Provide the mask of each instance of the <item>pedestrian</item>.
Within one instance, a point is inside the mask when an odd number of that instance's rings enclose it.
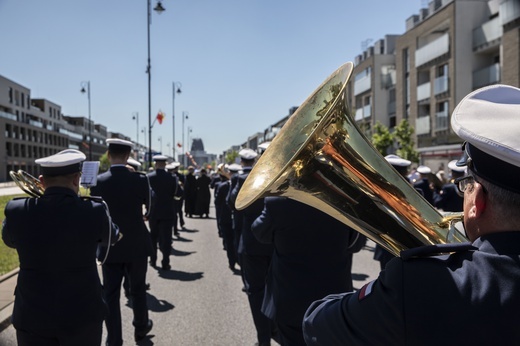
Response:
[[[192,218],[196,211],[196,205],[197,189],[196,176],[194,175],[195,169],[192,165],[188,167],[188,172],[185,177],[184,191],[185,207],[185,216]]]
[[[146,296],[146,285],[147,259],[151,254],[152,245],[150,235],[144,221],[143,205],[149,213],[152,194],[146,175],[133,173],[125,166],[133,148],[132,142],[120,139],[112,138],[106,140],[108,147],[108,159],[111,165],[108,171],[99,175],[97,181],[97,185],[91,188],[91,195],[102,197],[108,205],[113,219],[124,235],[121,241],[111,249],[102,268],[104,288],[104,298],[109,308],[109,315],[105,322],[107,330],[106,346],[123,345],[120,299],[122,281],[125,276],[129,279],[129,290],[134,316],[133,323],[135,341],[141,340],[152,330],[153,322],[149,317]],[[101,259],[105,254],[106,249],[102,248],[100,252]]]
[[[283,197],[266,197],[264,201],[265,205],[261,214],[253,223],[251,229],[256,238],[262,243],[274,245],[274,251],[266,282],[265,294],[261,312],[274,322],[278,329],[282,346],[305,346],[301,322],[308,306],[314,301],[332,293],[353,291],[352,275],[351,271],[353,254],[360,251],[366,243],[366,237],[319,210],[297,201]]]
[[[305,339],[309,345],[518,345],[520,340],[520,213],[520,122],[520,88],[503,85],[494,85],[471,92],[456,106],[451,118],[452,130],[464,141],[462,158],[458,162],[458,166],[467,166],[468,174],[456,182],[464,198],[464,228],[470,243],[434,245],[402,251],[401,257],[391,260],[376,280],[369,283],[357,292],[330,295],[312,304],[307,311],[303,322]]]
[[[167,157],[163,155],[155,155],[153,158],[155,165],[155,171],[147,174],[151,187],[154,191],[154,196],[153,207],[149,219],[153,250],[150,260],[151,266],[157,267],[157,244],[159,244],[159,249],[162,255],[161,266],[163,270],[171,270],[170,257],[172,250],[172,230],[178,235],[177,222],[177,214],[175,208],[174,200],[178,189],[178,178],[166,171]]]
[[[195,213],[201,217],[209,218],[209,210],[211,199],[210,186],[211,182],[211,178],[207,175],[207,171],[204,168],[200,170],[200,175],[196,181],[197,190],[196,205],[196,211]]]
[[[457,160],[453,160],[449,162],[448,167],[450,170],[451,177],[449,182],[443,185],[441,190],[438,192],[434,191],[434,206],[446,212],[459,212],[463,211],[463,197],[459,193],[458,189],[455,183],[455,180],[465,175],[466,167],[464,166],[460,167],[456,165]]]
[[[265,282],[270,264],[273,251],[273,245],[260,243],[255,237],[251,231],[251,226],[256,219],[262,212],[264,204],[264,199],[258,199],[254,203],[240,211],[236,210],[234,216],[236,217],[235,224],[240,230],[240,238],[238,250],[241,262],[240,262],[242,277],[252,314],[253,320],[257,333],[258,346],[265,346],[270,345],[270,340],[275,330],[274,325],[261,311],[265,290]],[[248,175],[253,168],[257,154],[254,150],[247,148],[240,150],[239,154],[243,173],[238,175],[236,185],[230,193],[228,203],[234,210],[234,205],[239,192]]]
[[[108,310],[102,296],[102,288],[96,265],[96,252],[99,244],[114,244],[120,236],[117,226],[111,222],[110,215],[103,201],[95,198],[83,198],[78,196],[81,173],[81,163],[87,158],[80,151],[69,149],[48,157],[38,159],[34,162],[39,165],[41,173],[39,179],[45,190],[40,198],[15,198],[7,203],[2,230],[2,238],[5,244],[17,250],[20,263],[20,270],[18,274],[12,320],[16,333],[18,345],[61,345],[70,346],[83,345],[88,346],[101,344],[102,332],[102,323],[107,314]]]

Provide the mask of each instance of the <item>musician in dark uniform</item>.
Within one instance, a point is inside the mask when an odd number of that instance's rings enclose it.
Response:
[[[180,162],[173,162],[169,165],[170,169],[167,170],[178,178],[178,188],[175,200],[174,199],[175,208],[177,215],[178,224],[173,229],[184,229],[185,223],[183,213],[184,196],[184,192],[185,176],[177,170],[180,166]],[[173,233],[177,236],[179,236],[179,233]]]
[[[221,177],[221,181],[215,185],[215,191],[214,195],[216,215],[218,215],[217,220],[219,231],[223,239],[223,243],[227,256],[228,262],[228,266],[234,273],[236,270],[237,256],[234,239],[234,233],[232,225],[232,211],[226,202],[226,198],[229,192],[230,186],[230,179],[231,173],[227,164],[218,167],[217,171]]]
[[[265,288],[265,282],[270,264],[273,251],[273,244],[262,244],[256,239],[251,231],[251,226],[255,220],[261,214],[264,204],[264,199],[259,199],[243,210],[235,210],[236,224],[240,229],[240,238],[238,252],[241,259],[241,270],[245,288],[257,333],[257,339],[259,346],[263,346],[270,345],[270,340],[274,330],[272,322],[261,312],[262,303],[264,298]],[[241,162],[243,173],[238,175],[237,184],[230,193],[228,202],[231,208],[236,209],[234,205],[239,192],[248,175],[252,169],[258,154],[253,150],[248,148],[240,150],[239,155],[241,158]]]
[[[161,266],[163,270],[171,270],[170,257],[172,250],[172,228],[175,227],[175,232],[178,233],[177,224],[177,215],[174,202],[178,187],[178,178],[165,170],[167,157],[163,155],[155,155],[153,159],[155,163],[155,171],[148,174],[150,184],[155,194],[153,206],[149,219],[153,250],[150,262],[155,268],[157,259],[157,242],[159,245],[159,249],[162,255]]]
[[[41,174],[39,178],[45,190],[41,198],[17,198],[10,201],[5,208],[5,217],[2,230],[2,237],[6,245],[16,249],[19,255],[20,269],[17,280],[12,322],[16,330],[18,345],[51,345],[88,346],[101,344],[102,332],[102,323],[108,311],[102,296],[102,288],[96,265],[96,252],[99,244],[114,244],[119,237],[118,227],[111,222],[108,210],[101,199],[86,199],[78,196],[81,172],[81,162],[85,160],[85,155],[77,150],[68,149],[51,156],[34,161],[41,166]]]
[[[188,173],[185,177],[184,189],[185,207],[185,216],[191,218],[196,212],[197,185],[196,181],[197,179],[194,173],[195,170],[193,166],[188,166]]]
[[[366,237],[319,210],[297,201],[282,197],[266,197],[263,212],[253,223],[251,229],[256,238],[262,243],[274,245],[274,252],[267,278],[265,295],[261,311],[275,323],[279,331],[282,346],[305,346],[302,328],[302,319],[307,308],[313,301],[321,298],[328,294],[353,290],[353,286],[351,272],[353,253],[360,251],[366,242]]]
[[[357,292],[332,295],[315,302],[309,307],[304,320],[304,334],[307,345],[518,345],[520,341],[520,221],[520,112],[520,89],[503,85],[494,85],[473,91],[461,101],[452,114],[451,123],[453,130],[465,143],[463,149],[464,155],[457,165],[467,165],[468,174],[456,182],[464,197],[464,226],[469,243],[427,246],[403,251],[401,257],[391,260],[376,280],[369,283]]]
[[[459,193],[458,189],[455,183],[455,180],[465,175],[466,168],[465,166],[461,167],[456,166],[457,160],[451,160],[448,165],[451,173],[450,181],[442,186],[442,189],[438,193],[434,190],[434,206],[446,212],[459,212],[463,211],[463,197]]]
[[[233,232],[233,241],[234,251],[236,255],[236,264],[241,265],[240,256],[238,252],[239,244],[240,240],[241,228],[237,221],[237,217],[234,210],[229,202],[231,192],[237,184],[239,175],[242,173],[242,165],[235,163],[228,165],[230,173],[230,177],[228,191],[227,195],[225,198],[225,202],[231,211],[232,224],[231,224]],[[233,272],[235,267],[230,268]]]
[[[150,235],[144,221],[143,208],[144,205],[149,213],[152,194],[146,175],[133,173],[126,166],[133,146],[132,142],[119,139],[107,139],[108,149],[108,156],[111,166],[108,171],[98,176],[97,185],[91,188],[91,196],[101,196],[107,203],[114,221],[119,227],[124,236],[118,244],[112,248],[102,268],[104,287],[104,296],[109,308],[109,315],[106,320],[107,336],[107,345],[123,345],[120,304],[120,297],[122,281],[125,275],[129,281],[131,302],[134,315],[133,322],[135,340],[142,340],[152,328],[153,323],[149,318],[146,297],[146,287],[147,257],[151,255],[151,242]],[[100,257],[104,257],[104,251],[100,251]]]
[[[396,170],[405,180],[409,181],[408,174],[408,169],[411,165],[411,161],[402,158],[397,155],[392,154],[385,156],[385,160],[391,164]],[[385,268],[387,263],[395,256],[380,245],[376,243],[374,251],[374,259],[380,262],[380,267],[382,271]],[[417,189],[422,195],[422,190]]]
[[[413,186],[417,189],[421,190],[425,199],[433,206],[433,191],[430,186],[431,182],[428,177],[431,173],[431,169],[427,166],[422,165],[417,168],[417,172],[419,173],[419,177],[417,181],[413,182]]]

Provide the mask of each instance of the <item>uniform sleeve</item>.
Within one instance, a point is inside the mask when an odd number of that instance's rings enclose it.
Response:
[[[9,215],[10,201],[6,206],[4,212],[5,216],[3,221],[2,224],[2,239],[7,246],[12,248],[16,248],[16,243],[14,237],[12,233],[13,231],[10,227],[8,213]]]
[[[102,221],[101,244],[106,246],[107,244],[113,245],[119,240],[120,236],[119,232],[119,228],[114,222],[113,224],[107,205],[102,204],[97,208],[99,216]]]
[[[378,279],[367,284],[357,292],[332,295],[326,297],[311,304],[304,316],[303,325],[304,337],[307,345],[324,345],[328,346],[341,345],[405,345],[403,306],[403,280],[402,261],[399,257],[387,264],[386,270],[382,271]]]
[[[269,204],[266,199],[261,215],[256,218],[251,227],[251,230],[257,240],[262,243],[269,244],[273,243],[274,226],[275,226],[273,221],[272,214],[270,211]]]

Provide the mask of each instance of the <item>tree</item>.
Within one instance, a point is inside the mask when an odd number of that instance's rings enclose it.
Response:
[[[387,154],[387,149],[393,145],[394,141],[394,137],[392,133],[390,133],[389,129],[378,121],[374,127],[374,132],[372,136],[372,143],[376,149],[381,155],[386,156]]]
[[[407,119],[403,119],[395,129],[394,135],[398,146],[397,155],[405,159],[418,163],[419,161],[419,154],[414,148],[415,142],[414,144],[413,138],[414,128],[410,126],[410,125]]]
[[[108,159],[108,152],[105,152],[100,158],[100,172],[104,172],[110,169],[110,163]]]
[[[239,156],[237,151],[234,150],[228,153],[227,152],[225,159],[226,163],[230,164],[235,163],[235,159]]]

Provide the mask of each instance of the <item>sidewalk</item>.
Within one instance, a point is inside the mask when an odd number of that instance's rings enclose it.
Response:
[[[17,275],[19,270],[18,268],[8,273],[0,276],[0,326],[1,326],[10,319],[12,313],[14,302],[14,290],[16,285],[17,279]]]

